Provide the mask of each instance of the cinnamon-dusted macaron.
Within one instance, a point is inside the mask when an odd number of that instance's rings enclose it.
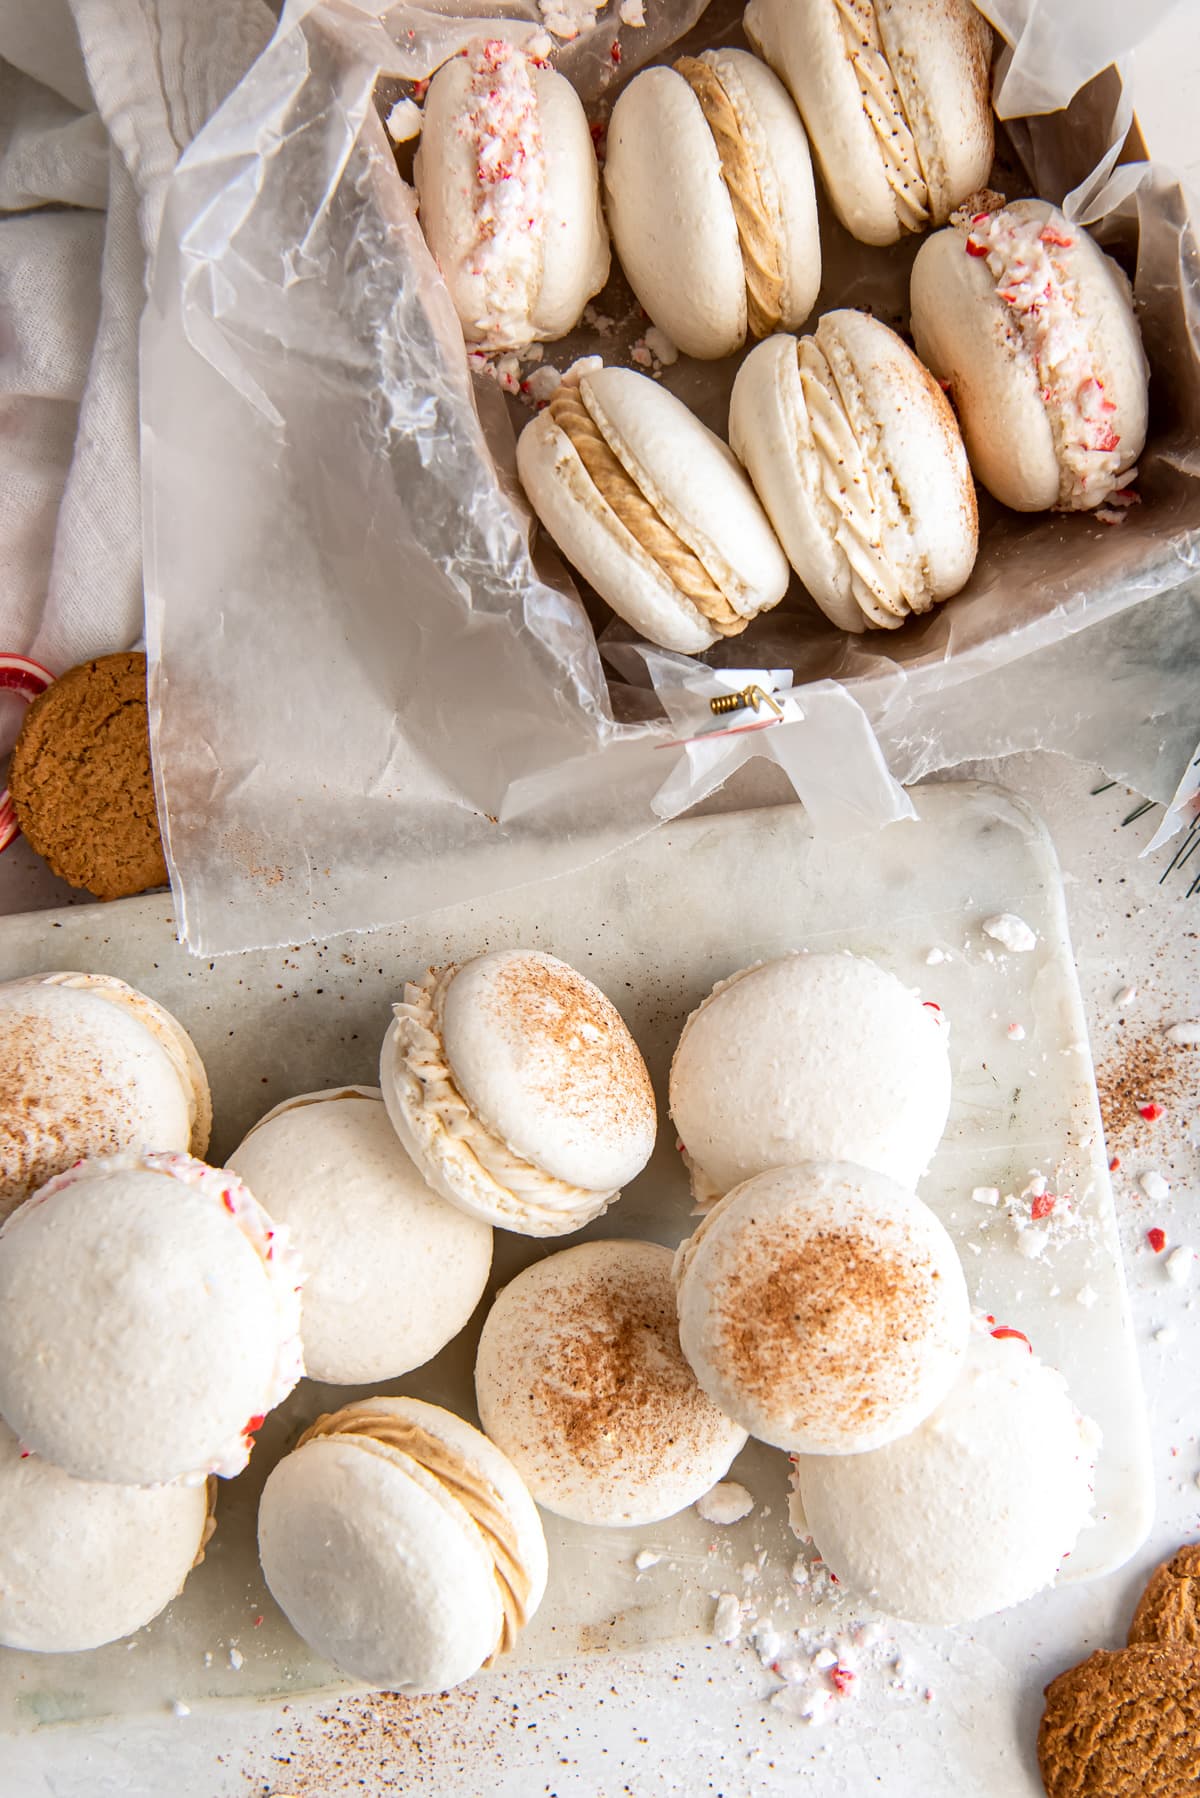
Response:
[[[675,1267],[681,1347],[701,1385],[719,1408],[759,1439],[800,1454],[857,1455],[906,1435],[932,1411],[954,1383],[966,1351],[970,1313],[965,1281],[954,1245],[935,1215],[913,1194],[880,1174],[844,1163],[811,1163],[766,1172],[728,1193],[677,1251]]]
[[[136,894],[168,882],[159,826],[150,757],[146,693],[147,659],[141,652],[124,652],[85,662],[62,675],[33,702],[25,716],[11,759],[9,785],[17,820],[28,841],[60,878],[105,900]]]
[[[475,1386],[481,1421],[488,1434],[508,1455],[538,1502],[550,1511],[588,1525],[646,1525],[670,1517],[702,1497],[722,1477],[746,1440],[746,1431],[721,1413],[701,1388],[680,1349],[670,1251],[653,1243],[615,1239],[577,1245],[529,1266],[499,1293],[484,1325],[476,1361]]]
[[[0,1414],[26,1446],[80,1479],[146,1486],[237,1474],[245,1465],[263,1417],[293,1389],[303,1371],[299,1336],[301,1265],[284,1226],[275,1225],[236,1176],[179,1153],[130,1154],[80,1163],[49,1182],[0,1226]]]
[[[448,1203],[428,1187],[393,1130],[378,1089],[351,1087],[298,1096],[271,1109],[251,1130],[227,1161],[274,1218],[292,1228],[302,1248],[308,1275],[302,1295],[301,1327],[306,1374],[311,1378],[339,1384],[367,1384],[401,1375],[429,1361],[464,1327],[483,1294],[492,1260],[491,1227]]]
[[[349,1675],[388,1690],[433,1694],[455,1686],[508,1649],[542,1600],[548,1571],[546,1544],[534,1502],[506,1457],[486,1437],[449,1411],[407,1397],[371,1397],[318,1419],[268,1477],[259,1508],[257,1544],[268,1587],[293,1626],[313,1649]]]
[[[590,980],[552,955],[508,949],[430,971],[421,981],[408,984],[383,1043],[380,1081],[389,1116],[404,1146],[432,1189],[467,1212],[522,1235],[553,1236],[576,1230],[608,1208],[647,1162],[655,1142],[656,1118],[653,1090],[641,1053],[615,1007]]]
[[[757,338],[804,323],[820,288],[821,258],[813,177],[805,129],[785,88],[766,65],[744,51],[722,48],[643,71],[620,94],[609,122],[604,177],[609,223],[623,270],[650,317],[689,356],[717,358],[739,349],[748,330]]]
[[[157,1003],[115,977],[75,972],[32,975],[0,984],[0,1219],[50,1179],[81,1159],[144,1149],[186,1151],[202,1158],[208,1145],[213,1110],[206,1073],[192,1041],[179,1022]]]
[[[941,1012],[871,960],[843,953],[797,953],[739,971],[717,985],[686,1022],[674,1055],[670,1075],[670,1107],[699,1204],[710,1203],[739,1182],[767,1169],[809,1160],[853,1162],[912,1186],[923,1172],[940,1139],[948,1116],[951,1086],[946,1027]]]
[[[133,1633],[155,1617],[178,1593],[203,1553],[213,1527],[209,1492],[204,1484],[133,1487],[76,1479],[48,1461],[23,1449],[16,1435],[0,1421],[0,1645],[47,1654],[89,1650]]]

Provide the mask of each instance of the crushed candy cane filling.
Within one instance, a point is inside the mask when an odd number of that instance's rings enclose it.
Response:
[[[472,78],[459,129],[472,143],[475,172],[475,241],[468,259],[470,270],[485,282],[491,308],[505,317],[515,295],[535,295],[541,285],[544,220],[545,161],[534,75],[537,62],[522,49],[499,39],[488,39],[467,54]]]
[[[1096,370],[1067,254],[1076,244],[1075,229],[1053,219],[1023,218],[1007,210],[976,214],[966,227],[965,253],[986,260],[1001,300],[1005,303],[1035,364],[1042,397],[1054,435],[1060,470],[1059,508],[1084,509],[1100,504],[1132,477],[1124,473],[1119,437],[1111,418],[1116,408]]]

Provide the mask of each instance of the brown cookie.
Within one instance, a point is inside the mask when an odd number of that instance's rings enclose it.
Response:
[[[1130,1644],[1155,1643],[1191,1648],[1200,1653],[1200,1543],[1185,1545],[1167,1562],[1159,1566],[1152,1575],[1134,1613],[1128,1639]]]
[[[1099,1651],[1055,1679],[1046,1689],[1046,1703],[1038,1738],[1038,1762],[1048,1798],[1196,1798],[1200,1788],[1200,1653],[1174,1646],[1138,1645],[1113,1652]]]
[[[164,884],[167,879],[151,772],[146,695],[146,658],[137,651],[106,656],[71,669],[36,699],[27,712],[11,760],[9,783],[18,823],[31,845],[60,877],[104,900],[127,896]]]

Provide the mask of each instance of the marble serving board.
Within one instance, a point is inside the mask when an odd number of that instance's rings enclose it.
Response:
[[[0,919],[0,979],[63,968],[116,974],[163,1002],[192,1032],[211,1076],[215,1113],[211,1159],[222,1160],[264,1110],[294,1093],[375,1079],[379,1045],[403,981],[429,965],[515,944],[551,950],[594,978],[622,1010],[646,1056],[660,1101],[660,1140],[649,1167],[587,1235],[649,1237],[674,1246],[692,1227],[688,1188],[665,1107],[668,1063],[684,1019],[719,977],[793,949],[848,949],[874,958],[942,1007],[949,1021],[955,1092],[946,1137],[920,1189],[956,1239],[975,1301],[1029,1335],[1041,1356],[1064,1370],[1077,1403],[1103,1428],[1096,1521],[1079,1543],[1063,1578],[1091,1579],[1125,1561],[1148,1531],[1152,1500],[1147,1428],[1090,1056],[1055,854],[1043,825],[1011,794],[969,782],[917,789],[918,818],[837,846],[814,840],[799,806],[734,813],[667,824],[618,855],[573,874],[363,936],[202,962],[178,945],[166,896]],[[485,1302],[466,1332],[425,1369],[371,1390],[303,1383],[265,1426],[249,1469],[221,1487],[216,1538],[180,1598],[138,1636],[85,1655],[37,1656],[0,1649],[0,1732],[202,1702],[352,1689],[292,1633],[264,1587],[255,1555],[255,1505],[268,1470],[314,1416],[363,1390],[405,1392],[446,1404],[475,1421],[470,1369]],[[645,1529],[592,1530],[545,1516],[553,1570],[547,1597],[512,1659],[536,1666],[708,1632],[716,1593],[751,1584],[759,1613],[799,1627],[813,1599],[792,1577],[799,1545],[787,1526],[788,1463],[784,1454],[752,1443],[734,1466],[757,1505],[745,1522],[719,1530],[691,1512]],[[497,1233],[491,1292],[529,1261],[566,1245]],[[1038,933],[1034,952],[1010,955],[981,931],[984,918],[1015,911]],[[1033,1221],[1031,1187],[1039,1171],[1056,1203],[1049,1217]],[[1000,1191],[996,1207],[972,1198],[976,1187]],[[639,1572],[634,1561],[643,1549],[660,1558]]]

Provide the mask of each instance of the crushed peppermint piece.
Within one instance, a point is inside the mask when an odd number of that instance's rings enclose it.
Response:
[[[411,98],[402,98],[391,108],[386,121],[386,130],[394,143],[405,143],[419,136],[422,126],[422,115],[420,109]]]
[[[1163,1116],[1163,1108],[1156,1103],[1152,1102],[1138,1108],[1142,1118],[1148,1121],[1156,1121]]]
[[[1024,1258],[1031,1259],[1041,1258],[1044,1254],[1049,1241],[1049,1230],[1047,1226],[1033,1226],[1018,1227],[1018,1251]]]
[[[1022,1041],[1026,1039],[1026,1033],[1025,1028],[1018,1022],[1008,1024],[1006,1033],[1009,1040],[1016,1041]]]
[[[1028,1338],[1022,1331],[1010,1326],[997,1326],[989,1332],[993,1338],[1000,1340],[1016,1339],[1024,1343],[1028,1351],[1032,1354],[1032,1346]]]
[[[552,366],[547,365],[535,369],[526,377],[523,390],[537,405],[547,404],[562,383],[562,377],[559,371]]]
[[[634,1561],[634,1566],[638,1572],[643,1572],[660,1563],[662,1558],[660,1554],[648,1549],[642,1549],[637,1554]]]
[[[1157,1329],[1154,1333],[1154,1341],[1166,1345],[1174,1342],[1177,1338],[1177,1331],[1173,1325],[1166,1325]]]
[[[723,1643],[730,1643],[735,1640],[740,1631],[742,1618],[742,1606],[735,1594],[725,1593],[718,1597],[711,1628],[711,1635],[714,1640]]]
[[[1119,1156],[1114,1156],[1109,1161],[1108,1168],[1110,1172],[1116,1172],[1121,1166],[1121,1162]]]
[[[577,387],[583,379],[600,371],[604,366],[603,358],[597,355],[580,357],[563,372],[561,377],[562,385],[569,387]]]
[[[939,965],[948,959],[944,951],[940,948],[934,947],[929,950],[925,958],[926,965],[931,966]]]
[[[644,0],[621,0],[618,15],[621,24],[633,29],[639,29],[644,28],[646,23],[644,5]]]
[[[1160,1201],[1166,1199],[1170,1192],[1170,1184],[1158,1170],[1151,1169],[1143,1173],[1139,1178],[1139,1184],[1146,1197],[1154,1201]]]
[[[672,339],[659,327],[652,324],[647,329],[644,340],[652,355],[663,366],[673,365],[678,359],[679,351]]]
[[[1181,1286],[1185,1285],[1191,1280],[1196,1257],[1195,1252],[1189,1245],[1181,1245],[1171,1252],[1165,1264],[1165,1272],[1172,1283]]]
[[[1026,953],[1036,948],[1037,936],[1028,924],[1016,914],[1004,913],[986,919],[982,925],[983,932],[1012,953]]]
[[[732,1524],[747,1516],[754,1508],[754,1499],[745,1487],[735,1481],[723,1481],[714,1486],[708,1493],[695,1502],[694,1509],[701,1518],[715,1525],[724,1526]]]
[[[844,1695],[850,1688],[856,1676],[854,1670],[838,1662],[830,1669],[829,1676],[831,1684],[839,1695]]]
[[[1166,1238],[1164,1230],[1159,1227],[1151,1227],[1146,1234],[1147,1241],[1153,1253],[1158,1254],[1165,1248]]]
[[[823,1647],[813,1656],[812,1667],[818,1671],[823,1671],[836,1665],[838,1657],[834,1652],[827,1647]]]
[[[1054,1196],[1047,1193],[1040,1193],[1034,1197],[1031,1209],[1031,1216],[1036,1221],[1043,1219],[1051,1215],[1054,1211],[1056,1200]]]
[[[1099,1296],[1090,1284],[1086,1284],[1075,1294],[1075,1301],[1088,1310],[1097,1302]]]
[[[189,1716],[191,1712],[190,1706],[185,1702],[179,1699],[171,1700],[170,1709],[173,1715],[177,1718],[183,1718]]]
[[[1036,1200],[1046,1193],[1048,1185],[1046,1177],[1038,1170],[1031,1170],[1031,1177],[1029,1182],[1022,1191],[1021,1197],[1031,1197]]]
[[[605,0],[539,0],[539,10],[546,29],[560,39],[571,41],[593,25]]]
[[[237,1647],[233,1645],[228,1652],[228,1659],[230,1667],[235,1671],[240,1671],[244,1665],[244,1657]]]
[[[991,1207],[997,1206],[1000,1199],[1000,1192],[997,1187],[987,1186],[979,1186],[972,1190],[971,1197],[974,1202]]]
[[[1138,997],[1138,988],[1131,984],[1123,987],[1115,994],[1114,1003],[1118,1008],[1123,1008],[1131,1004]]]
[[[1183,1046],[1193,1046],[1200,1045],[1200,1021],[1184,1021],[1176,1024],[1168,1028],[1165,1034],[1168,1041],[1174,1045]]]

